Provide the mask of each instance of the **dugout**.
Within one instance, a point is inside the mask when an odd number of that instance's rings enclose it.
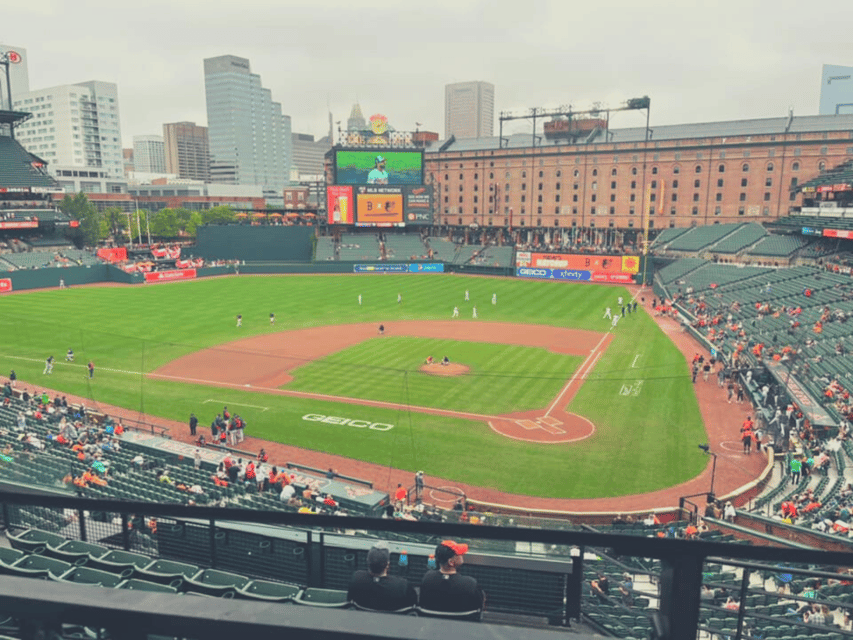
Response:
[[[249,262],[267,261],[272,262],[308,262],[312,259],[314,231],[314,226],[292,226],[227,224],[229,225],[207,225],[198,227],[196,245],[193,249],[194,255],[210,261],[217,260],[243,260]]]

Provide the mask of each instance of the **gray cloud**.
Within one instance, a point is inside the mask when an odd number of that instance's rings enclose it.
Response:
[[[652,125],[784,115],[791,105],[799,115],[817,111],[820,66],[824,63],[853,65],[847,41],[826,26],[848,24],[853,16],[853,4],[815,0],[807,5],[791,0],[721,0],[716,3],[660,0],[577,3],[542,0],[524,2],[436,0],[426,3],[330,0],[319,3],[249,0],[222,5],[194,0],[130,2],[90,0],[69,4],[51,0],[3,7],[6,32],[0,40],[28,48],[31,88],[97,79],[118,83],[125,146],[135,134],[159,133],[163,122],[182,120],[206,121],[202,58],[229,53],[249,58],[253,68],[293,120],[294,130],[323,135],[327,128],[327,103],[337,120],[345,120],[354,101],[359,100],[366,115],[382,111],[397,128],[408,129],[417,123],[443,134],[443,84],[465,80],[486,80],[496,84],[496,110],[622,99],[648,94],[652,99]],[[615,116],[613,126],[640,126],[637,113]]]

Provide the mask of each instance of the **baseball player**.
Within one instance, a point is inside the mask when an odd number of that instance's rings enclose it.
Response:
[[[464,299],[465,301],[469,301],[469,290],[467,289],[465,290]]]
[[[236,326],[241,328],[242,324],[242,315],[237,315],[236,318],[237,322]]]
[[[458,318],[459,316],[459,308],[455,306],[453,309],[452,318]]]
[[[402,296],[399,292],[397,298],[397,303],[400,304],[401,304],[402,300]]]
[[[622,306],[623,304],[623,297],[621,296],[618,297],[618,302],[619,306]]]
[[[358,303],[360,307],[362,304],[362,296],[360,293],[358,296]]]
[[[611,308],[609,307],[607,307],[604,314],[603,319],[607,319],[608,318],[612,319]]]
[[[496,305],[497,301],[497,297],[496,293],[493,293],[491,303],[494,305]]]
[[[274,313],[270,313],[270,325],[275,325],[275,315]]]
[[[473,311],[472,315],[473,319],[477,319],[478,317],[477,312],[477,308],[475,307],[473,307]]]
[[[73,362],[74,358],[74,354],[72,349],[70,348],[69,348],[66,355],[66,361],[71,362]]]
[[[51,374],[53,369],[54,360],[54,356],[51,356],[46,359],[45,364],[45,368],[43,372],[43,374]]]
[[[621,316],[617,315],[612,317],[612,327],[614,328],[616,327]]]

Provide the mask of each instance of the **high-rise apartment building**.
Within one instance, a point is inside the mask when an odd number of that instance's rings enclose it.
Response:
[[[292,181],[312,180],[324,174],[324,157],[331,147],[331,138],[325,137],[317,142],[312,134],[292,133],[293,148]]]
[[[16,138],[27,150],[48,162],[48,170],[64,187],[88,191],[105,190],[121,193],[124,175],[117,87],[114,83],[92,81],[76,84],[64,85],[22,93],[14,93],[13,103],[15,110],[31,112],[34,116],[14,129]],[[117,180],[121,183],[106,183]]]
[[[821,77],[821,86],[819,110],[819,115],[853,114],[853,66],[823,65]]]
[[[175,174],[180,178],[210,182],[210,160],[208,128],[197,125],[193,122],[178,122],[163,124],[166,173]]]
[[[282,115],[281,104],[272,100],[271,91],[262,87],[260,75],[251,73],[249,60],[231,55],[204,59],[205,84],[211,171],[211,181],[239,184],[258,184],[279,190],[289,183],[291,157],[287,154],[291,144],[288,117]]]
[[[151,173],[166,173],[166,164],[164,150],[164,140],[162,136],[154,135],[141,135],[133,137],[133,146],[135,170],[140,172]]]
[[[475,81],[445,85],[445,139],[453,135],[458,139],[465,138],[492,137],[494,129],[494,85],[487,82]]]

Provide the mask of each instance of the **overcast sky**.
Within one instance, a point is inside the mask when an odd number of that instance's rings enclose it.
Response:
[[[651,125],[781,116],[792,106],[796,115],[817,114],[822,63],[853,66],[853,49],[845,32],[853,22],[853,3],[848,0],[720,0],[713,2],[655,0],[543,1],[430,0],[418,2],[323,0],[241,0],[229,3],[189,0],[135,2],[88,0],[41,0],[4,4],[0,26],[0,43],[27,48],[31,90],[96,79],[118,84],[124,146],[130,146],[133,134],[162,134],[162,123],[189,120],[206,125],[202,59],[226,53],[245,57],[292,121],[294,131],[325,135],[329,108],[335,120],[345,121],[354,102],[360,102],[365,116],[384,112],[395,129],[412,130],[419,121],[424,129],[444,133],[444,84],[482,79],[496,86],[496,119],[498,111],[597,101],[615,103],[631,97],[651,96]],[[644,117],[638,111],[614,115],[611,127],[642,126]],[[530,123],[511,123],[511,131],[529,131]]]

